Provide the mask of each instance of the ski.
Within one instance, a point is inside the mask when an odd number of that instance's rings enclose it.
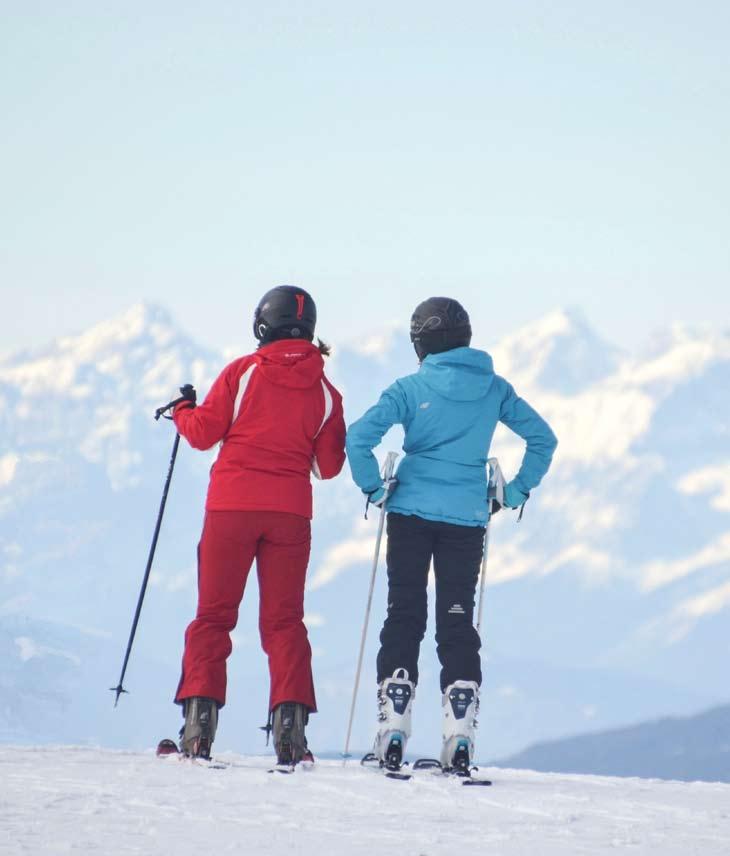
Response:
[[[439,760],[428,758],[422,758],[415,761],[413,765],[413,770],[428,770],[433,772],[438,775],[461,780],[461,784],[465,786],[492,786],[492,781],[485,778],[472,776],[472,773],[478,771],[477,766],[470,769],[444,768]]]
[[[269,773],[292,774],[299,770],[310,772],[315,766],[315,759],[311,752],[307,751],[305,755],[299,762],[293,763],[278,763],[266,771]]]
[[[385,777],[391,779],[402,781],[407,781],[413,778],[412,774],[404,773],[397,771],[385,770],[384,768],[383,772]]]
[[[382,773],[387,778],[400,781],[407,781],[414,777],[412,774],[402,772],[402,766],[394,767],[388,767],[382,764],[373,753],[367,753],[361,760],[361,766],[374,772]]]
[[[210,769],[228,769],[234,767],[242,767],[247,765],[222,760],[215,758],[189,757],[183,754],[174,740],[167,738],[160,741],[156,750],[156,757],[165,758],[174,755],[180,761],[186,761],[196,766],[200,766]],[[311,771],[315,765],[314,757],[310,756],[310,758],[304,759],[296,765],[278,765],[266,770],[268,773],[291,774],[298,770]],[[249,769],[256,769],[252,765]]]
[[[173,755],[180,761],[186,761],[196,766],[201,766],[210,769],[226,769],[232,765],[226,762],[210,759],[212,758],[194,757],[186,756],[180,749],[175,741],[169,738],[165,738],[159,742],[156,751],[156,756],[163,759]]]
[[[394,771],[382,770],[383,774],[386,778],[399,781],[407,781],[413,778],[412,774],[400,773],[402,772]]]

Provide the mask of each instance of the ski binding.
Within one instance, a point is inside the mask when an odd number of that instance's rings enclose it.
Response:
[[[367,768],[377,771],[382,771],[385,777],[396,780],[405,781],[412,779],[412,774],[401,772],[402,765],[390,765],[380,762],[375,753],[367,753],[361,760],[361,765]]]
[[[413,765],[413,770],[435,770],[439,772],[443,775],[461,779],[462,785],[469,786],[491,786],[493,781],[486,779],[472,776],[472,772],[478,771],[478,767],[455,767],[445,768],[438,760],[429,758],[423,758],[415,761]]]

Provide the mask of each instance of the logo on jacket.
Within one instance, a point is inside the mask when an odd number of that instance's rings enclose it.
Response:
[[[420,405],[420,409],[424,410],[429,408],[431,403],[432,402],[428,401],[421,404]]]

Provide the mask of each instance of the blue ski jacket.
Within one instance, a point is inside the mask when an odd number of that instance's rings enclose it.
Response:
[[[402,424],[405,431],[403,449],[406,454],[397,471],[398,484],[387,502],[387,510],[406,515],[417,515],[426,519],[470,526],[485,526],[487,521],[487,485],[486,464],[494,431],[498,422],[502,422],[526,441],[526,450],[514,484],[525,496],[538,485],[550,466],[557,439],[544,419],[528,404],[517,396],[511,385],[494,373],[492,358],[485,352],[467,346],[426,356],[418,372],[399,379],[383,392],[378,402],[349,427],[346,441],[347,453],[354,481],[367,494],[380,488],[382,480],[373,450],[393,425]]]

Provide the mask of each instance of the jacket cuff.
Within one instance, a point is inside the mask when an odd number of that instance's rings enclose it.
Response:
[[[529,498],[530,494],[530,489],[526,488],[522,480],[519,475],[515,477],[512,483],[524,495]]]

